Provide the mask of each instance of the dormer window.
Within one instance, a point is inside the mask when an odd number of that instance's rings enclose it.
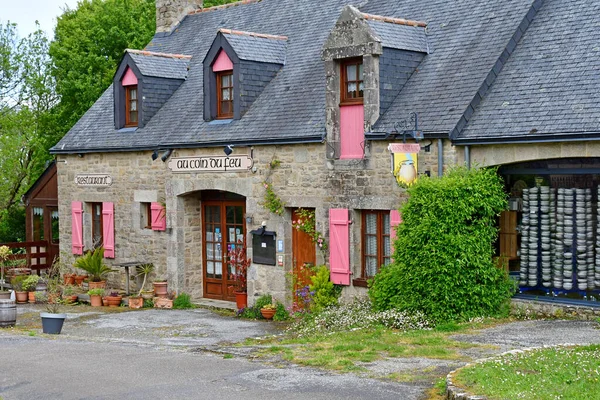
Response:
[[[217,119],[233,119],[233,70],[225,71],[217,73],[217,97],[218,95],[217,103],[218,107],[217,114]]]
[[[364,91],[363,74],[363,65],[362,58],[353,58],[352,60],[344,61],[341,65],[341,81],[343,82],[341,86],[341,104],[362,104],[363,102]]]
[[[126,115],[125,113],[126,120],[125,127],[134,127],[138,126],[138,106],[137,85],[133,85],[125,87],[126,95]]]

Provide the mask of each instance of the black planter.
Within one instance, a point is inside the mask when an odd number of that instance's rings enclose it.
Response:
[[[42,320],[43,333],[50,334],[60,334],[64,321],[66,318],[66,314],[62,314],[46,313],[40,313]]]

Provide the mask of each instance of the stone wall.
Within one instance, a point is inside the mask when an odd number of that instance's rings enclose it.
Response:
[[[203,0],[156,0],[156,33],[167,33],[172,31],[189,12],[202,8],[203,4]]]
[[[86,249],[91,248],[91,202],[115,202],[115,260],[107,260],[111,264],[132,261],[154,262],[157,275],[166,275],[173,290],[189,292],[196,299],[202,297],[202,230],[200,193],[204,190],[218,190],[230,192],[246,197],[246,216],[252,218],[252,223],[247,225],[247,231],[258,228],[264,220],[268,229],[277,232],[277,239],[284,241],[284,266],[253,265],[249,272],[249,297],[250,305],[260,295],[269,293],[282,301],[290,301],[290,273],[292,269],[292,242],[291,209],[299,207],[316,209],[317,229],[328,236],[328,209],[335,207],[348,208],[353,222],[351,226],[351,263],[354,276],[361,274],[361,209],[393,210],[399,207],[406,196],[406,191],[398,187],[392,174],[387,141],[377,141],[369,143],[369,158],[362,160],[325,160],[325,144],[270,146],[260,146],[253,148],[234,148],[234,155],[252,154],[254,161],[252,170],[241,172],[172,173],[160,159],[152,161],[151,152],[88,154],[82,156],[60,156],[58,166],[61,252],[65,261],[72,262],[71,247],[71,201],[84,201],[84,236]],[[142,203],[165,201],[167,208],[167,230],[163,232],[144,229],[140,221],[143,208]],[[111,175],[114,184],[106,188],[83,187],[75,185],[75,174],[98,173]],[[286,205],[284,216],[274,215],[264,208],[264,182],[269,182]],[[222,156],[224,151],[220,148],[175,150],[170,157],[207,156]],[[437,171],[437,147],[434,141],[431,153],[421,153],[419,163]],[[316,249],[317,263],[328,263],[328,255]],[[274,160],[280,161],[279,166],[272,168],[268,165]],[[113,281],[117,281],[122,275],[114,274]]]

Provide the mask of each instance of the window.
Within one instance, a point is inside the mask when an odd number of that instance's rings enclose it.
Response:
[[[144,202],[140,203],[140,228],[143,229],[152,229],[152,218],[151,203],[149,202]]]
[[[92,242],[94,249],[103,245],[103,222],[102,203],[91,203],[92,215]]]
[[[362,278],[367,279],[373,277],[379,270],[381,265],[388,265],[391,261],[390,215],[390,211],[364,211],[362,214],[362,247],[363,259]]]
[[[125,89],[126,106],[125,119],[125,127],[133,127],[138,126],[138,96],[137,85],[133,85],[131,86],[126,86]]]
[[[56,207],[50,207],[49,209],[51,213],[51,233],[52,235],[51,240],[53,244],[58,244],[59,242],[59,215],[58,208]]]
[[[32,211],[33,231],[33,241],[41,241],[45,240],[44,231],[44,209],[41,207],[33,207]]]
[[[347,60],[341,64],[341,104],[362,104],[363,100],[364,87],[363,78],[363,64],[361,58]]]
[[[228,119],[233,118],[233,71],[224,71],[217,74],[217,119]]]

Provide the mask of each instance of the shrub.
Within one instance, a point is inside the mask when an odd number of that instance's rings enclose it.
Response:
[[[318,312],[324,308],[338,304],[338,299],[341,293],[341,289],[335,285],[330,280],[330,273],[328,267],[324,265],[317,267],[315,275],[310,277],[312,283],[309,287],[311,293],[313,293],[310,307],[312,312]]]
[[[174,299],[173,304],[173,309],[187,309],[194,308],[193,304],[191,302],[190,295],[182,292]]]
[[[495,169],[467,169],[462,167],[453,169],[444,177],[436,179],[422,178],[408,190],[410,197],[401,210],[404,221],[397,227],[397,238],[394,243],[394,261],[391,265],[383,267],[370,284],[369,294],[376,309],[383,310],[394,308],[411,311],[421,311],[436,322],[468,320],[473,317],[498,315],[508,311],[508,303],[513,287],[505,272],[495,267],[492,261],[494,241],[497,235],[496,220],[499,213],[506,208],[507,204],[502,182]]]
[[[275,321],[285,321],[289,319],[290,319],[290,315],[283,304],[277,301],[276,306],[276,311],[273,317],[274,322]]]
[[[282,303],[273,300],[271,294],[265,294],[257,299],[253,307],[247,307],[242,309],[237,312],[237,316],[244,318],[251,319],[263,319],[262,315],[260,311],[262,307],[275,305],[276,312],[273,318],[276,321],[283,321],[289,319],[289,314]]]

